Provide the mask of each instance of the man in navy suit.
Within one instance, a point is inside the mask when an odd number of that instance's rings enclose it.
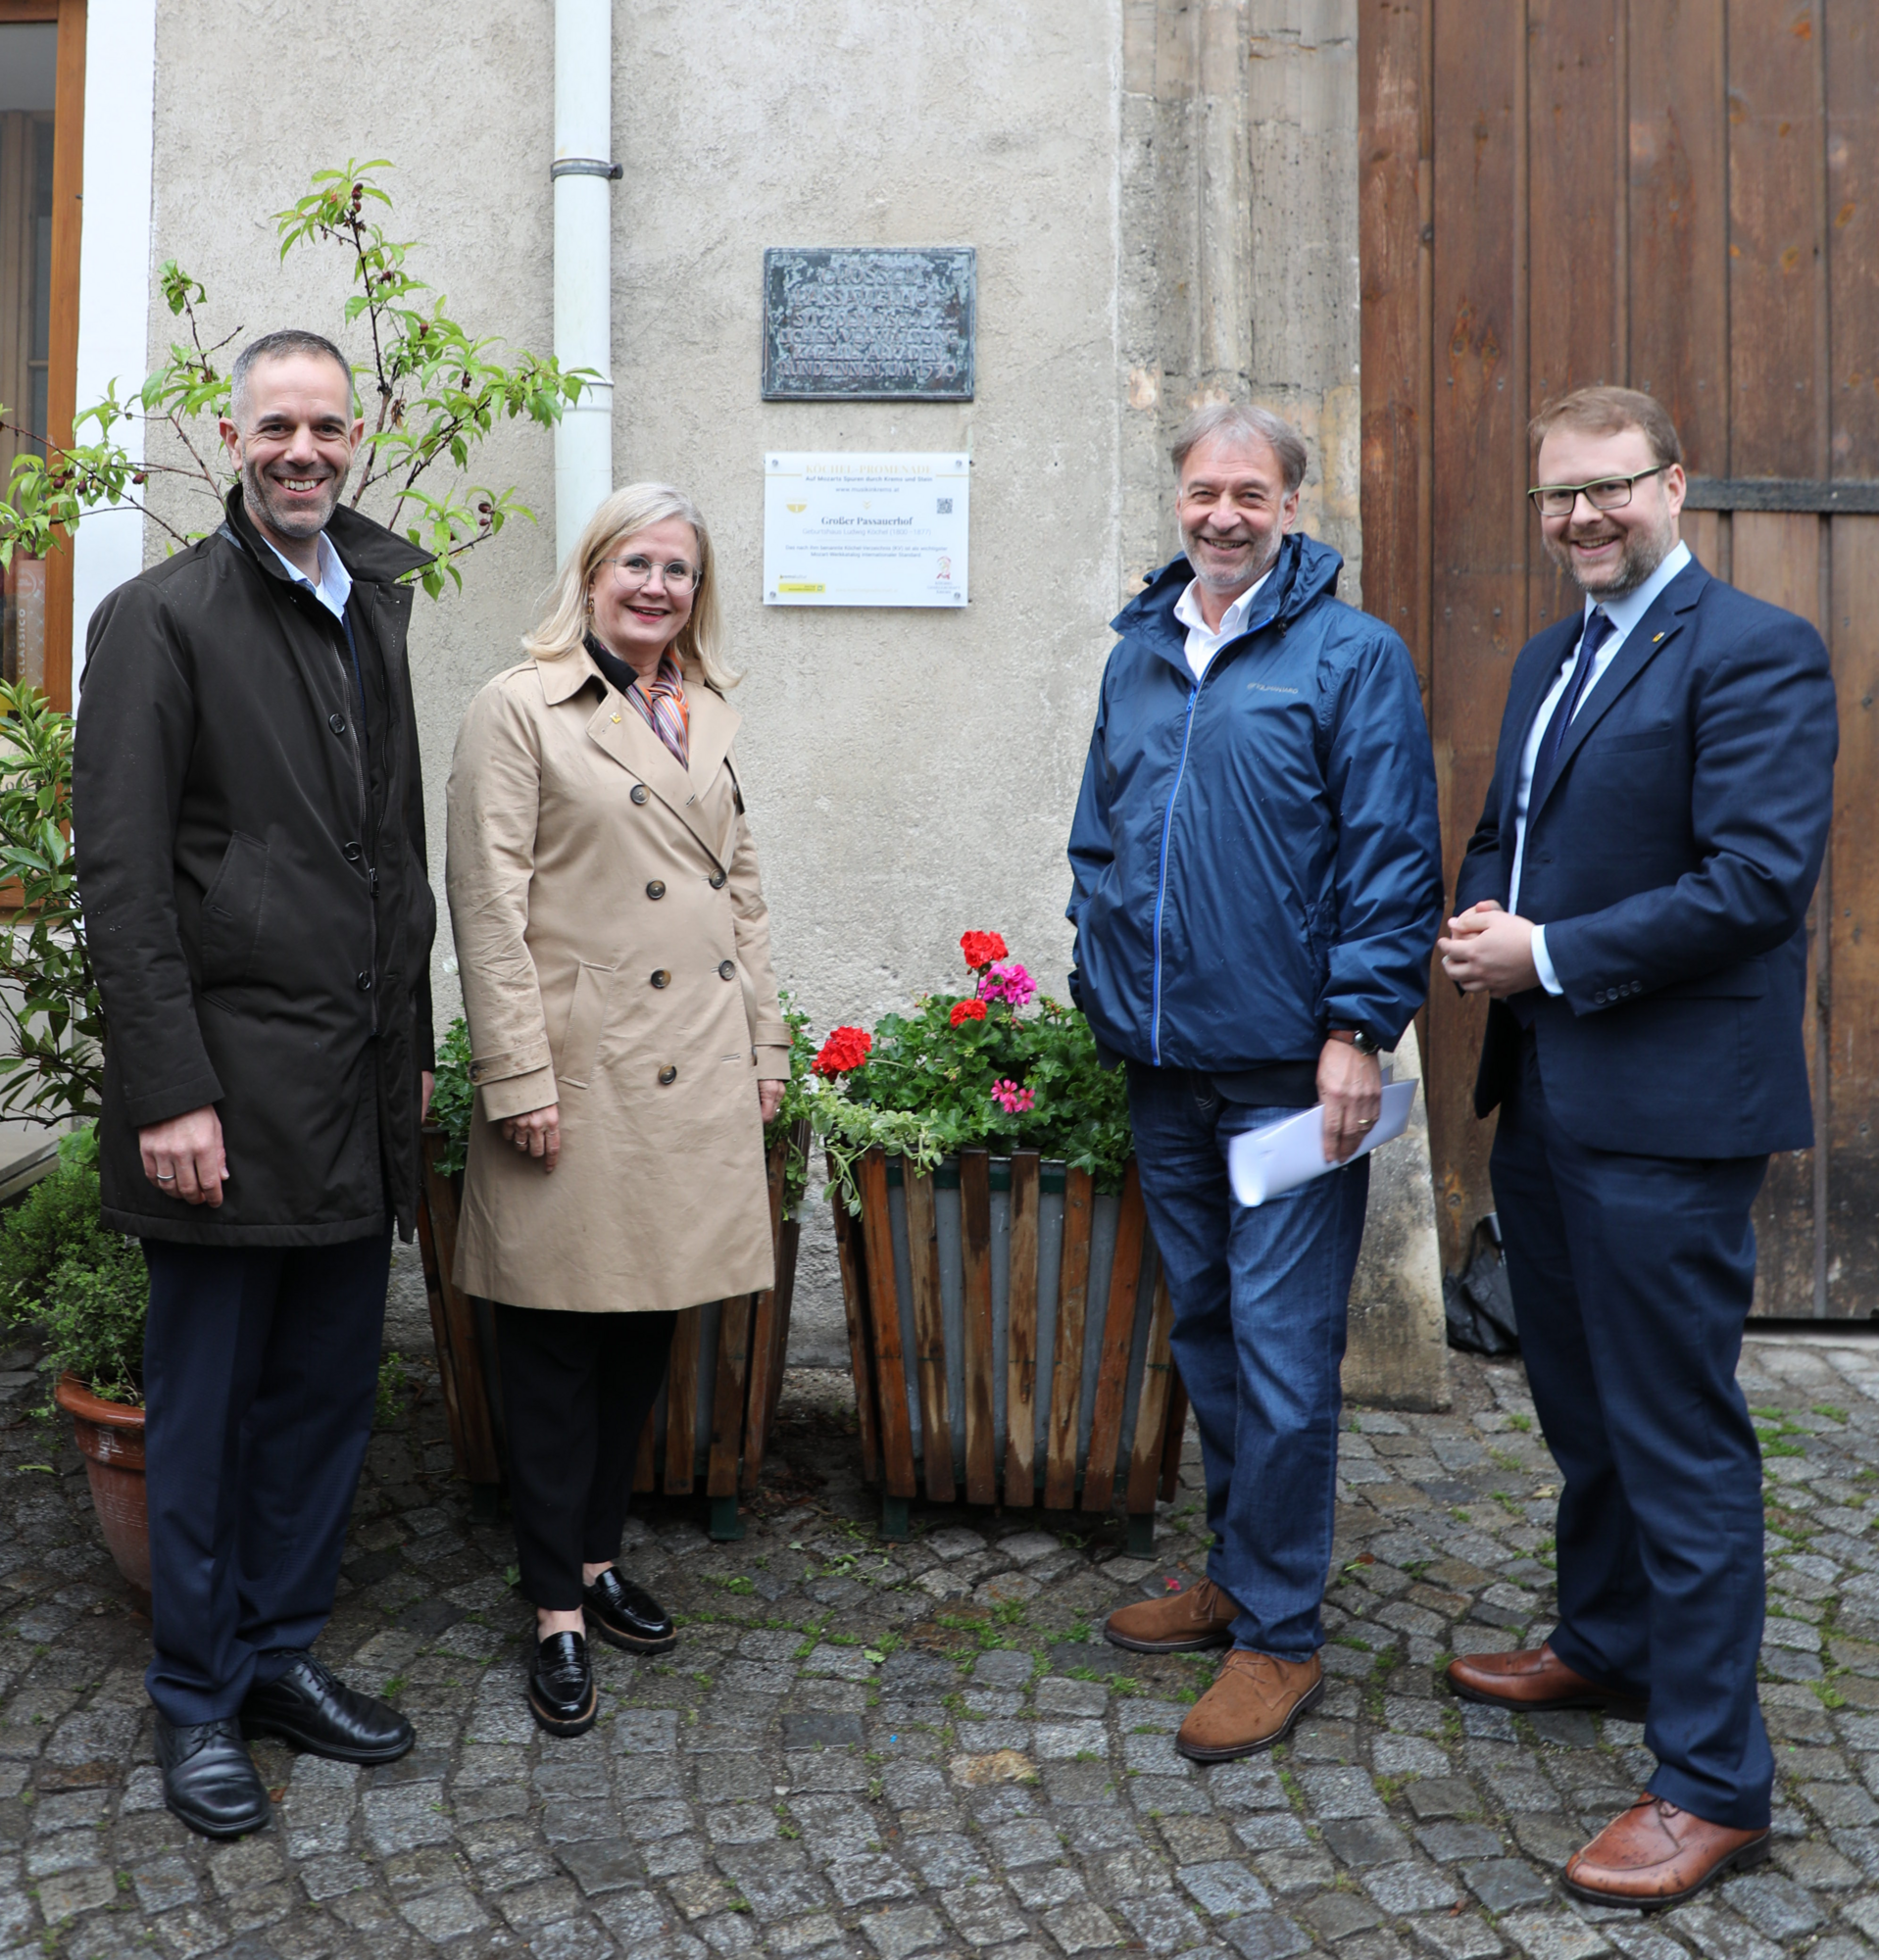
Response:
[[[1764,1610],[1759,1445],[1734,1375],[1755,1272],[1751,1209],[1772,1152],[1808,1148],[1813,1134],[1802,1025],[1808,908],[1828,834],[1838,723],[1826,651],[1814,628],[1709,576],[1677,539],[1685,483],[1675,426],[1650,396],[1603,386],[1568,395],[1535,419],[1535,491],[1547,550],[1584,593],[1584,607],[1531,639],[1515,662],[1488,802],[1463,862],[1441,963],[1460,988],[1493,996],[1476,1092],[1477,1114],[1501,1110],[1491,1168],[1526,1366],[1545,1435],[1564,1476],[1558,1522],[1558,1627],[1538,1650],[1463,1657],[1448,1670],[1458,1695],[1518,1710],[1646,1707],[1646,1741],[1659,1764],[1646,1793],[1566,1865],[1567,1888],[1602,1904],[1667,1905],[1768,1854],[1772,1762],[1755,1685]]]

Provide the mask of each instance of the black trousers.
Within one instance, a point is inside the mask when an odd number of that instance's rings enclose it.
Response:
[[[278,1677],[290,1652],[311,1647],[331,1611],[349,1513],[372,1426],[390,1247],[389,1232],[323,1248],[251,1248],[142,1242],[152,1283],[145,1342],[147,1496],[152,1563],[153,1649],[145,1684],[158,1710],[179,1726],[234,1715],[251,1686]]]
[[[522,1592],[541,1610],[573,1611],[582,1604],[582,1565],[615,1559],[628,1509],[638,1440],[665,1378],[676,1312],[582,1312],[494,1304],[513,1512]]]

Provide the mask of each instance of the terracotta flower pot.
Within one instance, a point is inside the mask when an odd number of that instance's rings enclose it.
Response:
[[[74,1438],[85,1459],[93,1504],[107,1544],[122,1575],[145,1610],[149,1609],[151,1573],[148,1535],[143,1408],[108,1401],[94,1395],[78,1377],[67,1372],[59,1378],[54,1398],[74,1419]]]

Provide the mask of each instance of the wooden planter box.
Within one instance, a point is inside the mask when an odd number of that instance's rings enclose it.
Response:
[[[1119,1500],[1128,1515],[1130,1551],[1145,1556],[1152,1550],[1156,1500],[1172,1494],[1187,1405],[1168,1353],[1171,1314],[1131,1160],[1120,1196],[1097,1197],[1089,1175],[1021,1152],[1006,1159],[967,1150],[924,1177],[874,1150],[856,1166],[864,1212],[856,1219],[836,1196],[834,1214],[866,1480],[883,1488],[883,1535],[906,1537],[908,1503],[921,1485],[932,1501],[1000,1504],[1107,1512]]]
[[[634,1492],[686,1495],[702,1486],[710,1500],[710,1534],[722,1542],[743,1537],[737,1499],[755,1494],[778,1397],[786,1354],[800,1229],[799,1220],[783,1218],[785,1146],[771,1152],[767,1177],[778,1284],[772,1290],[690,1308],[677,1317],[667,1383],[640,1438]],[[465,1295],[453,1281],[460,1200],[460,1181],[439,1174],[435,1166],[445,1141],[442,1130],[430,1126],[424,1133],[425,1175],[418,1221],[432,1327],[457,1472],[470,1483],[478,1516],[495,1518],[503,1480],[501,1413],[493,1316],[488,1302]],[[799,1125],[796,1145],[808,1150],[808,1125]]]

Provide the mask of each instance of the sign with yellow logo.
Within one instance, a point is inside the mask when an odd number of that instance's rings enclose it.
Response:
[[[766,605],[963,608],[967,602],[969,457],[964,454],[824,453],[766,452],[764,593]]]

